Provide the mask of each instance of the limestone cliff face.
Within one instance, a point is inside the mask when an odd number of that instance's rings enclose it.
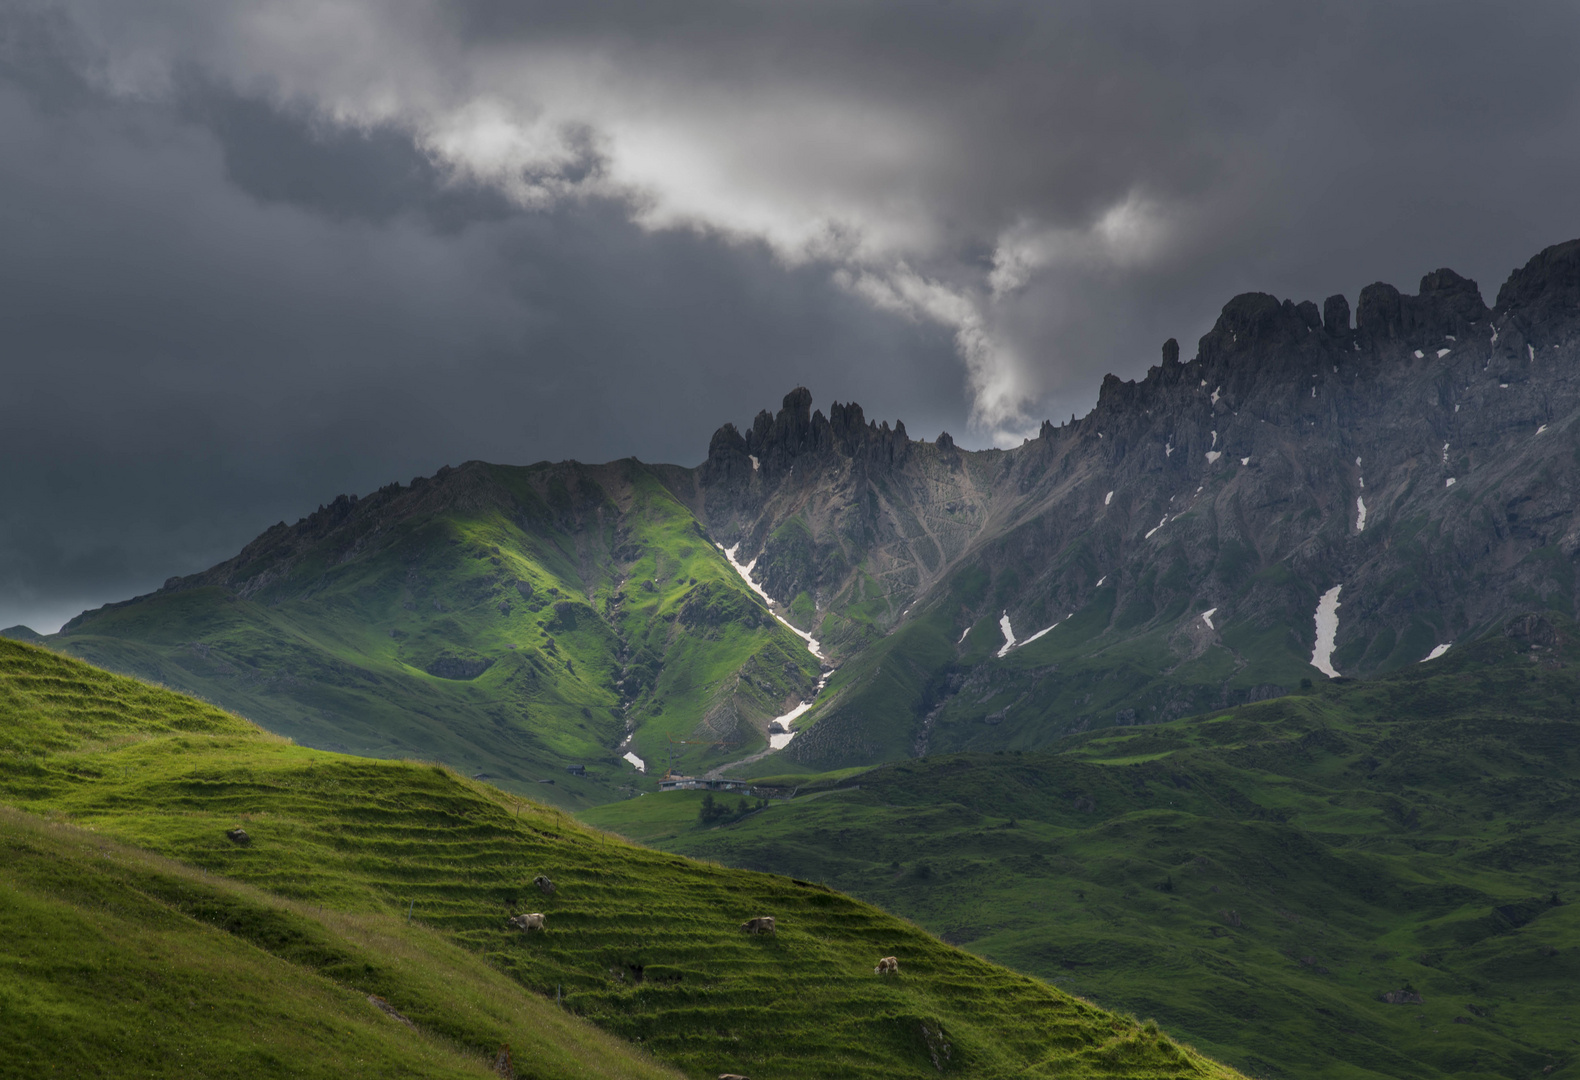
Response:
[[[713,436],[707,461],[699,468],[700,512],[712,537],[725,546],[738,545],[742,562],[756,560],[756,574],[768,593],[788,605],[787,615],[806,629],[816,624],[832,645],[850,651],[897,622],[910,602],[938,581],[972,547],[990,521],[992,470],[1002,453],[966,454],[944,436],[934,444],[910,440],[902,423],[868,422],[860,405],[833,403],[827,416],[811,409],[811,393],[801,387],[788,394],[776,416],[761,411],[745,436],[728,423]]]
[[[1080,615],[1093,655],[1127,640],[1151,642],[1155,666],[1121,695],[1065,695],[1060,681],[1085,678],[1082,662],[1065,653],[1018,707],[1063,700],[1058,716],[1038,713],[1045,728],[1156,719],[1269,693],[1320,673],[1310,666],[1319,596],[1341,585],[1332,667],[1356,677],[1414,662],[1517,611],[1550,605],[1573,613],[1580,514],[1580,240],[1545,250],[1514,274],[1488,309],[1476,284],[1445,268],[1426,275],[1413,296],[1380,282],[1361,291],[1352,327],[1345,297],[1298,304],[1255,293],[1234,297],[1185,363],[1175,347],[1139,382],[1106,377],[1092,413],[1008,451],[973,452],[904,438],[903,425],[871,425],[853,404],[813,413],[806,390],[792,392],[777,416],[761,413],[748,434],[722,427],[698,476],[709,531],[758,563],[766,590],[824,632],[845,657],[945,605],[951,633],[999,636],[996,620],[1006,616],[1020,639]],[[968,640],[959,644],[958,681],[1016,684],[1015,656],[975,655]],[[821,709],[831,728],[863,722],[852,691]],[[985,575],[988,585],[963,604],[956,584],[962,574]],[[918,695],[916,723],[937,704]],[[1188,670],[1219,656],[1216,675]]]

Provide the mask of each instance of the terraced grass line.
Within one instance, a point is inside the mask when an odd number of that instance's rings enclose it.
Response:
[[[367,919],[386,933],[412,911],[413,926],[547,1002],[560,994],[565,1009],[693,1077],[736,1071],[761,1078],[968,1076],[1230,1077],[1234,1074],[1158,1032],[944,944],[911,924],[813,883],[712,865],[638,847],[586,827],[566,815],[429,765],[350,758],[293,746],[211,708],[25,645],[0,641],[0,801],[32,814],[48,814],[257,890],[278,911],[307,915],[332,928]],[[470,1053],[486,1054],[498,1033],[486,1024],[432,1018],[427,1025]],[[370,963],[391,1001],[406,987],[397,964],[379,954]],[[538,910],[549,916],[546,931],[526,935],[506,928],[507,915]],[[739,931],[740,921],[765,912],[780,920],[777,935],[753,937]],[[317,965],[360,991],[354,953],[350,962]],[[871,969],[884,954],[901,957],[901,975],[880,979]],[[225,838],[239,824],[251,837],[244,847]],[[554,880],[552,894],[532,885],[539,874]],[[148,720],[123,719],[127,702]]]
[[[531,994],[440,934],[392,916],[331,912],[269,894],[108,839],[102,834],[0,807],[0,1060],[0,1076],[36,1078],[112,1074],[118,1077],[341,1077],[361,1075],[466,1078],[495,1077],[494,1054],[502,1043],[537,1075],[658,1079],[678,1075],[641,1053]],[[369,999],[376,994],[408,1022],[390,1016]]]

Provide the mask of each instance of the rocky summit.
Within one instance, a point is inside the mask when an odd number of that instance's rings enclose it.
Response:
[[[195,691],[306,741],[379,754],[436,757],[522,785],[556,778],[555,798],[597,801],[634,777],[630,760],[698,769],[754,757],[748,773],[825,769],[947,750],[1038,747],[1072,731],[1154,722],[1282,694],[1309,680],[1367,676],[1430,660],[1523,612],[1549,608],[1573,616],[1580,535],[1580,239],[1546,249],[1510,276],[1489,308],[1476,283],[1444,268],[1425,275],[1414,295],[1380,283],[1321,304],[1250,293],[1233,298],[1187,360],[1173,339],[1141,381],[1105,377],[1095,409],[1007,450],[964,451],[946,434],[924,442],[848,403],[819,410],[802,387],[746,427],[721,426],[700,466],[467,465],[360,499],[343,496],[294,526],[277,525],[235,559],[145,597],[79,616],[52,644]],[[795,740],[763,759],[770,723],[795,711]],[[378,716],[357,712],[377,696]]]

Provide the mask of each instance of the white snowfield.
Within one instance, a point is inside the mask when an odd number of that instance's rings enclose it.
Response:
[[[1168,520],[1166,513],[1158,524],[1146,533],[1144,539],[1150,539]]]
[[[798,733],[789,729],[791,722],[798,718],[812,707],[816,694],[813,699],[809,699],[800,703],[788,713],[776,718],[776,722],[786,729],[784,733],[769,735],[769,743],[772,750],[780,750],[789,745]],[[821,680],[817,690],[822,688]]]
[[[1362,497],[1357,495],[1356,504],[1357,509],[1356,532],[1363,532],[1365,527],[1367,511]],[[1365,489],[1364,475],[1360,475],[1358,479],[1360,488]],[[1362,457],[1358,456],[1355,459],[1355,464],[1358,470],[1362,465]]]
[[[1539,435],[1547,430],[1547,424],[1541,424],[1535,433]]]
[[[1451,350],[1447,348],[1443,348],[1438,350],[1437,351],[1437,357],[1440,359],[1449,354]]]
[[[1106,580],[1106,574],[1099,579],[1094,588],[1102,586]]]
[[[1222,452],[1215,450],[1211,450],[1204,453],[1208,464],[1213,464],[1222,456]]]
[[[813,656],[821,660],[823,656],[820,644],[808,633],[797,628],[778,615],[773,609],[774,602],[752,578],[751,573],[755,565],[756,559],[748,564],[743,565],[736,560],[735,554],[739,547],[739,543],[727,549],[717,545],[744,581],[755,593],[761,597],[776,620],[792,632],[804,640]]]
[[[632,752],[627,751],[622,757],[630,763],[640,772],[646,773],[646,764],[644,760]]]
[[[749,455],[752,465],[754,471],[758,471],[760,468],[760,462],[757,456],[753,455]]]
[[[1000,624],[1001,631],[1005,639],[1005,642],[996,655],[1000,658],[1004,657],[1016,644],[1016,640],[1011,623],[1006,611],[1001,615]]]
[[[1211,394],[1211,404],[1216,405],[1221,397],[1221,386],[1217,386]]]
[[[1456,478],[1450,477],[1446,479],[1445,487],[1452,487],[1456,482]]]
[[[1312,665],[1332,679],[1340,675],[1333,667],[1331,661],[1338,625],[1339,596],[1343,586],[1339,584],[1332,587],[1320,598],[1315,614],[1316,642],[1311,661]]]
[[[1445,643],[1436,646],[1431,652],[1418,663],[1422,663],[1439,658],[1447,652],[1451,647],[1451,643]]]
[[[1202,613],[1201,618],[1209,629],[1216,629],[1212,621],[1212,617],[1218,609],[1215,607]]]
[[[1062,620],[1053,623],[1018,643],[1017,647],[1023,647],[1032,643],[1039,639],[1061,624]]]
[[[1111,489],[1104,498],[1104,505],[1107,506],[1111,504],[1115,492]]]
[[[1240,458],[1242,466],[1248,466],[1250,460],[1249,456]]]
[[[973,627],[968,626],[963,632],[957,642],[957,645],[963,643]]]

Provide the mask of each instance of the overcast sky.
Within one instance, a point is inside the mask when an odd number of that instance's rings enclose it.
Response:
[[[1015,443],[1043,419],[1087,411],[1103,372],[1140,376],[1174,335],[1188,357],[1229,296],[1252,289],[1314,301],[1385,279],[1412,292],[1422,272],[1447,265],[1479,280],[1489,303],[1508,272],[1542,247],[1580,235],[1580,4],[1554,3],[946,3],[460,0],[0,0],[0,621],[51,631],[72,614],[218,562],[275,520],[294,520],[329,499],[474,458],[505,462],[627,456],[696,464],[720,422],[743,424],[798,383],[930,438],[946,428],[965,446]]]

